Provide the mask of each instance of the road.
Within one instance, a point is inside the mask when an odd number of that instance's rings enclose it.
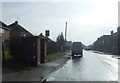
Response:
[[[56,71],[52,74],[50,75],[52,76],[48,77],[47,81],[118,81],[118,59],[112,57],[112,55],[102,54],[104,53],[98,53],[91,51],[85,51],[84,49],[83,55],[85,55],[81,58],[77,59],[70,59],[63,67]]]

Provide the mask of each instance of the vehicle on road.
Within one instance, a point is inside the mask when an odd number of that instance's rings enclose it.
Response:
[[[83,55],[83,50],[82,43],[80,42],[73,42],[72,47],[72,58],[77,57],[82,57]]]

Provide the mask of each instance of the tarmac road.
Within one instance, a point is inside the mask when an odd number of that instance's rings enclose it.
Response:
[[[92,51],[84,51],[83,53],[83,57],[74,59],[70,59],[64,66],[52,74],[50,75],[52,76],[48,77],[47,81],[118,81],[118,60],[117,58],[113,58],[113,55],[109,55],[101,53],[97,53]]]

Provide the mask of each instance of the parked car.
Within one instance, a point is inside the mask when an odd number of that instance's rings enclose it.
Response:
[[[73,42],[72,47],[72,58],[77,57],[82,57],[83,55],[83,50],[82,43],[80,42]]]

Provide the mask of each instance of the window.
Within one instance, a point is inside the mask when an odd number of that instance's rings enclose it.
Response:
[[[104,40],[102,42],[104,45]]]
[[[4,28],[3,30],[1,26],[0,28],[0,33],[4,33]]]
[[[22,33],[21,36],[22,37],[26,37],[26,34]]]
[[[0,26],[0,33],[2,33],[2,28]]]

